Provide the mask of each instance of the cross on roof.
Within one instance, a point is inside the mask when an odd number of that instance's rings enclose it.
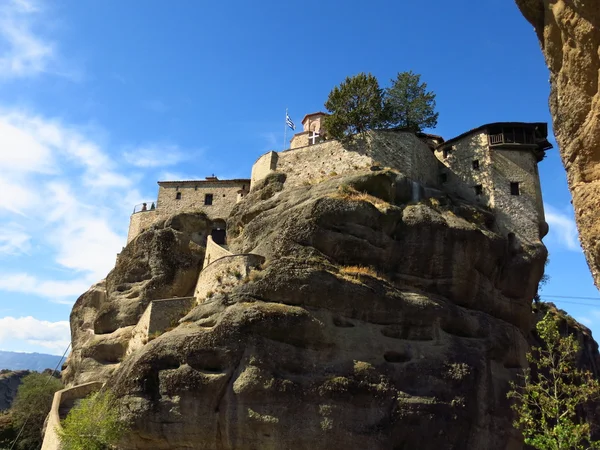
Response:
[[[311,145],[313,145],[317,142],[317,138],[321,135],[317,132],[315,131],[312,131],[309,137],[310,146]]]

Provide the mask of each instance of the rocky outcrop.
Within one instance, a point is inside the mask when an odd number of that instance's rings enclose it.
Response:
[[[119,256],[115,267],[104,280],[93,286],[76,301],[71,314],[71,330],[73,350],[70,355],[63,376],[64,383],[69,386],[95,381],[104,381],[120,363],[126,353],[132,330],[151,300],[192,296],[204,256],[204,243],[211,230],[211,221],[202,213],[180,213],[156,224],[129,243]]]
[[[119,447],[125,449],[412,449],[520,449],[522,441],[512,426],[507,394],[508,383],[526,363],[527,335],[533,319],[530,307],[547,256],[544,245],[516,246],[497,233],[491,213],[432,189],[418,190],[427,197],[413,203],[412,181],[391,170],[332,178],[319,184],[285,187],[285,174],[270,174],[234,210],[228,221],[228,241],[231,252],[263,254],[267,261],[196,307],[173,327],[118,363],[104,364],[99,347],[125,342],[132,326],[156,291],[145,288],[151,284],[162,293],[185,295],[180,278],[152,268],[167,266],[181,252],[195,262],[201,251],[191,250],[191,241],[171,228],[160,226],[141,235],[126,248],[106,283],[96,286],[78,300],[71,316],[74,348],[66,373],[72,383],[105,378],[124,403],[133,427]],[[143,261],[154,261],[148,270],[133,270]],[[177,273],[193,264],[177,264]],[[111,320],[97,323],[109,313]]]
[[[551,91],[550,96],[550,108],[552,113],[554,130],[566,170],[582,246],[597,287],[600,287],[600,223],[598,206],[600,202],[600,94],[599,90],[600,56],[600,9],[596,2],[577,0],[515,0],[521,11],[537,32],[550,72]]]
[[[20,371],[0,371],[0,411],[8,410],[11,407],[12,403],[16,396],[18,388],[23,378],[31,373],[30,371],[22,370]]]

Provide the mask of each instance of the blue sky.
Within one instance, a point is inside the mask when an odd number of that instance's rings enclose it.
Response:
[[[426,0],[419,2],[341,2],[319,1],[208,2],[33,0],[3,0],[0,7],[0,285],[0,349],[62,353],[69,340],[68,318],[73,301],[92,284],[105,276],[125,242],[129,216],[134,204],[156,198],[156,180],[202,178],[213,173],[222,178],[249,176],[252,163],[262,152],[282,149],[285,107],[297,124],[306,113],[322,110],[329,90],[347,76],[363,71],[373,73],[384,86],[400,71],[414,70],[436,94],[440,121],[434,132],[449,138],[484,123],[496,121],[551,121],[547,106],[548,74],[534,32],[510,0],[489,0],[481,2]],[[599,298],[578,243],[564,171],[555,148],[539,166],[551,232],[545,241],[551,253],[550,281],[542,293],[548,295]],[[587,300],[554,298],[558,305],[599,333],[600,302]]]

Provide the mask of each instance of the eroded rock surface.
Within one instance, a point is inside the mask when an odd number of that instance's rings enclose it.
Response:
[[[429,189],[427,199],[411,204],[411,181],[389,170],[347,177],[337,177],[319,184],[284,188],[285,174],[272,174],[235,208],[228,222],[228,239],[232,253],[257,253],[266,257],[266,264],[248,275],[242,284],[223,291],[193,309],[175,328],[156,338],[118,364],[108,381],[125,403],[133,428],[121,445],[125,449],[349,449],[521,449],[520,437],[513,431],[507,395],[508,383],[526,363],[527,335],[533,316],[529,308],[547,256],[544,245],[515,248],[496,232],[491,213]],[[78,301],[71,320],[91,335],[99,306],[92,307],[93,289]],[[116,313],[117,325],[124,334],[135,318],[130,302],[144,304],[145,298],[128,299],[125,295],[111,301],[125,306]],[[77,335],[74,353],[93,347]],[[126,252],[158,233],[140,236]],[[171,258],[171,251],[148,257]],[[70,377],[85,379],[74,367]]]
[[[93,286],[77,300],[71,313],[72,350],[63,377],[64,384],[74,385],[94,381],[105,381],[124,358],[133,328],[152,299],[192,296],[204,256],[206,237],[210,233],[211,223],[203,213],[181,213],[153,226],[128,244],[119,256],[115,267],[104,280]]]
[[[534,26],[541,44],[550,72],[551,91],[550,96],[550,108],[552,113],[554,130],[566,170],[582,246],[596,284],[600,289],[600,104],[599,82],[600,78],[600,8],[596,1],[568,0],[515,0],[528,21]]]

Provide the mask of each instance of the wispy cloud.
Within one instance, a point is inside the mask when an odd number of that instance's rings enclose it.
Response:
[[[11,226],[0,229],[0,252],[13,253],[27,250],[31,236],[36,236],[36,242],[46,255],[47,262],[71,271],[71,280],[39,278],[33,268],[31,273],[15,272],[0,266],[0,290],[30,294],[60,302],[68,298],[72,301],[93,283],[104,277],[114,265],[116,255],[124,245],[128,214],[133,200],[141,197],[132,184],[135,178],[113,162],[97,139],[86,130],[52,119],[22,111],[0,111],[0,147],[10,150],[14,148],[18,149],[19,157],[7,157],[3,151],[0,157],[2,176],[0,180],[0,216],[7,218]]]
[[[548,204],[544,204],[546,220],[548,222],[550,229],[548,237],[548,241],[570,251],[581,251],[578,239],[578,234],[576,225],[571,208],[567,209],[561,210]]]
[[[0,255],[12,255],[21,253],[25,253],[29,250],[31,237],[28,233],[26,233],[23,227],[15,223],[10,223],[0,229]]]
[[[56,55],[55,43],[38,34],[37,27],[41,18],[43,10],[38,3],[32,0],[4,0],[0,10],[0,40],[3,44],[0,56],[0,76],[7,78],[32,76],[47,71],[50,65],[54,62]]]
[[[31,316],[23,317],[13,317],[9,316],[0,318],[0,344],[11,342],[15,340],[23,340],[31,344],[40,346],[46,348],[54,354],[62,354],[67,347],[70,341],[70,327],[68,321],[51,322],[37,319]]]
[[[200,151],[196,150],[191,152],[183,152],[177,145],[171,144],[163,144],[153,143],[140,146],[136,148],[128,149],[123,156],[128,163],[136,167],[143,168],[149,168],[173,166],[187,159],[193,155],[197,157]]]

